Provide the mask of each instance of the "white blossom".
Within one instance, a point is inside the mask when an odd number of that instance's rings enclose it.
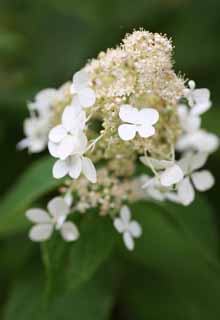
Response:
[[[37,153],[42,151],[46,148],[48,141],[48,140],[49,125],[47,117],[46,119],[42,117],[37,117],[33,116],[33,117],[25,119],[24,124],[24,132],[26,137],[20,141],[17,145],[18,149],[22,149],[26,148],[28,149],[30,153]]]
[[[86,108],[90,107],[95,104],[96,98],[96,96],[94,90],[89,87],[89,77],[85,70],[82,70],[74,74],[73,78],[73,82],[71,86],[71,92],[73,95],[73,104],[76,105],[80,105],[84,108]]]
[[[123,239],[124,243],[128,250],[133,250],[134,248],[134,238],[137,238],[141,236],[142,232],[141,225],[140,227],[139,223],[134,220],[131,220],[131,214],[130,210],[127,206],[123,206],[120,211],[120,217],[114,219],[114,226],[118,232],[123,234]]]
[[[219,137],[212,133],[210,133],[202,129],[194,131],[189,134],[182,135],[177,142],[176,147],[177,150],[181,152],[191,150],[189,149],[201,152],[211,153],[215,151],[219,148]]]
[[[54,164],[53,171],[53,176],[58,179],[59,179],[67,175],[69,175],[72,179],[77,179],[80,175],[82,172],[90,182],[95,183],[96,181],[96,170],[91,160],[90,159],[79,154],[75,154],[75,155],[70,156],[64,160],[59,160]]]
[[[197,115],[201,114],[208,110],[211,106],[210,95],[210,91],[207,89],[206,88],[202,89],[196,89],[195,90],[196,86],[195,82],[191,80],[188,84],[189,86],[189,88],[185,89],[185,90],[184,94],[188,101],[189,105],[192,109],[192,114]]]
[[[59,230],[62,236],[65,241],[76,241],[79,237],[79,232],[77,226],[72,222],[65,220],[70,212],[70,208],[62,197],[56,197],[49,201],[47,208],[48,208],[48,212],[42,209],[36,208],[30,209],[26,212],[26,216],[29,220],[36,224],[30,229],[29,236],[32,241],[43,241],[48,240],[51,236],[54,230]]]
[[[87,150],[87,139],[85,135],[83,140],[82,138],[80,142],[80,143],[75,153],[73,153],[69,156],[63,160],[61,159],[60,159],[54,164],[53,169],[53,176],[57,179],[59,179],[67,175],[69,175],[71,178],[76,179],[81,175],[79,174],[83,173],[90,182],[95,183],[96,181],[96,170],[91,160],[83,155]]]
[[[72,106],[67,106],[64,111],[62,117],[62,123],[51,129],[49,133],[49,141],[48,145],[49,151],[52,156],[65,160],[69,156],[74,153],[78,152],[81,148],[81,144],[84,144],[87,140],[83,130],[85,126],[86,118],[85,112],[79,108],[76,108]]]
[[[184,178],[177,186],[177,198],[181,203],[185,205],[189,205],[193,201],[195,197],[195,193],[194,188],[199,191],[203,192],[211,188],[214,184],[214,178],[212,174],[207,170],[203,170],[197,171],[203,167],[206,162],[208,157],[207,153],[195,153],[189,152],[179,161],[179,165],[180,165],[184,173]]]
[[[146,138],[154,135],[155,133],[155,129],[152,125],[156,124],[159,119],[159,114],[156,109],[148,108],[144,108],[140,110],[137,109],[130,105],[122,105],[120,108],[119,115],[120,119],[124,122],[127,122],[124,124],[120,125],[118,129],[118,133],[121,139],[126,141],[131,140],[135,137],[136,133],[138,132],[140,136]]]
[[[157,176],[156,177],[158,181],[157,183],[160,183],[162,187],[171,187],[171,186],[176,184],[182,180],[183,178],[183,172],[179,165],[174,161],[162,160],[158,160],[153,158],[142,156],[141,158],[140,156],[140,161],[147,166],[154,169],[154,170],[158,172]],[[143,186],[143,188],[147,187],[152,183],[149,179]],[[155,182],[155,178],[151,178],[154,179]]]
[[[48,115],[51,110],[52,105],[55,100],[58,96],[58,92],[57,90],[52,88],[48,88],[41,91],[35,96],[35,98],[34,102],[30,102],[28,105],[29,110],[32,111],[37,111],[39,115],[46,116]]]

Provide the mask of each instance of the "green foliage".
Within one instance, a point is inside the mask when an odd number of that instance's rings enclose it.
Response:
[[[80,226],[80,240],[75,243],[68,244],[61,240],[60,238],[56,237],[45,243],[42,248],[43,258],[45,264],[47,275],[47,288],[49,297],[57,293],[57,290],[63,292],[66,290],[75,289],[79,287],[85,282],[91,278],[96,271],[111,254],[115,243],[115,234],[109,219],[99,217],[97,211],[89,211],[85,217],[83,217]]]
[[[1,219],[0,228],[0,236],[7,235],[13,232],[18,232],[22,230],[27,227],[27,223],[26,219],[24,215],[25,210],[36,200],[40,197],[57,187],[61,182],[53,179],[51,171],[52,170],[53,158],[46,158],[39,160],[35,163],[24,173],[13,187],[2,200],[0,206]]]

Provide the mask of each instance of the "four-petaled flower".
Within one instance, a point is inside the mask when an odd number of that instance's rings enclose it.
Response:
[[[71,106],[65,107],[62,117],[62,123],[51,129],[49,133],[49,141],[48,145],[49,151],[52,156],[59,158],[63,160],[74,153],[79,152],[82,143],[83,145],[85,141],[87,141],[85,134],[83,132],[84,127],[85,129],[86,117],[85,112],[80,108],[75,107]]]
[[[96,180],[96,171],[95,167],[92,162],[89,158],[83,156],[87,149],[87,139],[81,140],[81,144],[78,149],[76,153],[68,157],[64,160],[59,160],[54,164],[53,171],[53,176],[58,179],[63,177],[67,175],[69,175],[71,178],[76,179],[80,176],[81,172],[86,176],[88,180],[95,184]]]
[[[44,210],[38,208],[34,209],[30,209],[26,212],[26,216],[29,220],[36,224],[30,229],[29,236],[32,241],[43,241],[48,240],[51,236],[54,230],[59,230],[64,240],[69,241],[76,241],[79,237],[79,232],[77,227],[74,223],[70,221],[66,222],[66,218],[70,212],[70,208],[62,197],[56,197],[49,201],[48,206],[48,212]]]
[[[131,140],[135,137],[136,133],[138,132],[140,136],[146,138],[154,135],[155,133],[155,129],[152,125],[156,124],[159,119],[159,114],[156,109],[148,108],[144,108],[140,110],[137,109],[130,105],[122,105],[120,108],[119,115],[120,119],[124,122],[126,122],[126,124],[124,124],[120,125],[118,129],[118,133],[121,139],[126,141]]]
[[[184,173],[185,178],[177,185],[177,200],[185,205],[189,205],[193,201],[195,197],[195,193],[194,188],[199,191],[203,192],[211,188],[214,184],[214,177],[209,171],[205,170],[197,171],[199,169],[203,167],[207,160],[207,153],[194,153],[188,152],[179,162],[180,167],[181,167]]]
[[[96,96],[94,90],[92,90],[89,86],[89,77],[85,70],[81,70],[74,74],[73,78],[73,82],[71,86],[71,92],[73,95],[73,105],[79,105],[85,108],[91,107],[95,103],[96,99]]]
[[[128,250],[133,250],[134,248],[134,239],[132,238],[137,238],[141,236],[142,232],[141,226],[134,220],[131,220],[131,214],[130,210],[127,206],[123,206],[120,211],[120,217],[114,219],[114,226],[118,232],[123,234],[123,239],[124,243]]]

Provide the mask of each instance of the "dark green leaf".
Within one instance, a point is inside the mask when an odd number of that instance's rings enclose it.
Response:
[[[40,160],[39,160],[30,167],[20,178],[10,191],[6,195],[1,201],[0,210],[0,236],[4,236],[12,233],[16,233],[24,229],[28,224],[24,214],[26,209],[37,199],[41,196],[47,193],[59,185],[60,181],[53,178],[52,175],[52,168],[53,158],[45,158]]]
[[[55,237],[43,245],[43,257],[45,264],[48,277],[48,286],[49,294],[61,289],[75,289],[91,278],[96,271],[111,254],[114,244],[115,236],[113,228],[108,217],[100,217],[96,211],[90,211],[82,218],[82,222],[80,226],[80,237],[76,243],[66,243],[59,237]]]

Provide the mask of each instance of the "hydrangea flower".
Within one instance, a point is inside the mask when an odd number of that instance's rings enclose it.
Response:
[[[49,124],[47,119],[40,117],[34,117],[36,116],[29,118],[25,119],[24,124],[24,131],[26,138],[22,139],[17,145],[18,149],[23,149],[27,148],[28,149],[30,153],[37,153],[43,151],[47,145],[48,139]]]
[[[26,212],[26,216],[29,220],[36,224],[30,229],[29,236],[32,241],[43,241],[48,240],[51,236],[54,230],[59,230],[62,236],[65,241],[76,241],[79,237],[79,232],[77,226],[72,222],[65,220],[70,212],[70,208],[62,197],[56,197],[49,201],[47,208],[48,208],[48,212],[44,210],[37,208],[30,209]]]
[[[82,70],[74,74],[73,78],[73,82],[71,86],[71,92],[73,95],[73,104],[76,105],[80,105],[84,108],[88,108],[95,104],[96,98],[95,92],[89,86],[89,77],[85,70]]]
[[[186,98],[187,98],[189,105],[192,109],[192,114],[196,115],[201,114],[208,110],[211,106],[210,95],[210,91],[207,89],[206,88],[202,89],[196,89],[195,90],[196,86],[195,82],[191,80],[188,83],[189,88],[186,88],[184,92]]]
[[[57,90],[52,88],[48,88],[41,91],[35,96],[35,98],[34,102],[30,102],[28,105],[29,110],[32,111],[36,111],[41,115],[47,116],[50,111],[52,105],[54,101],[58,96],[58,92]]]
[[[189,152],[179,161],[179,165],[180,165],[184,173],[184,178],[177,186],[177,198],[181,203],[185,205],[189,205],[193,201],[195,197],[195,193],[194,188],[199,191],[203,192],[211,188],[214,184],[214,177],[208,170],[204,170],[196,171],[202,168],[205,164],[207,160],[208,155],[205,153],[195,153]]]
[[[81,175],[79,174],[83,173],[90,182],[95,183],[96,181],[96,171],[95,167],[90,159],[82,155],[87,151],[87,139],[85,135],[84,138],[80,140],[80,144],[79,144],[75,153],[73,153],[65,159],[63,160],[61,159],[57,160],[53,167],[53,174],[54,178],[59,179],[67,175],[69,175],[71,178],[76,179]]]
[[[131,140],[135,137],[136,133],[138,132],[140,136],[146,138],[154,135],[155,133],[155,129],[152,125],[156,124],[159,119],[159,114],[155,109],[149,108],[144,108],[140,110],[137,109],[130,105],[122,105],[120,108],[119,116],[122,121],[127,123],[119,126],[118,131],[118,133],[121,139],[126,141]]]
[[[123,206],[120,211],[120,217],[114,219],[114,226],[118,232],[123,234],[123,239],[124,243],[128,250],[133,250],[134,248],[134,238],[137,238],[141,236],[142,232],[141,225],[140,227],[139,223],[134,220],[131,220],[131,214],[130,210],[127,206]]]
[[[86,121],[86,116],[84,111],[79,108],[75,108],[72,106],[67,106],[64,111],[62,117],[62,123],[59,125],[51,129],[49,133],[49,140],[48,147],[50,152],[52,156],[65,160],[69,156],[74,153],[78,152],[78,151],[85,140],[87,141],[83,131]]]
[[[185,104],[182,104],[178,105],[178,114],[181,126],[184,132],[191,133],[196,131],[199,130],[199,129],[201,125],[201,119],[199,115],[192,114],[192,110],[189,109],[188,106],[184,105]]]
[[[184,175],[182,170],[180,166],[174,161],[163,160],[159,160],[152,158],[143,156],[141,157],[140,158],[141,162],[147,166],[154,169],[158,173],[155,178],[151,178],[153,179],[157,179],[160,183],[162,187],[171,187],[171,186],[176,184],[182,180]],[[150,186],[148,185],[152,183],[149,179],[143,186],[143,188]]]

